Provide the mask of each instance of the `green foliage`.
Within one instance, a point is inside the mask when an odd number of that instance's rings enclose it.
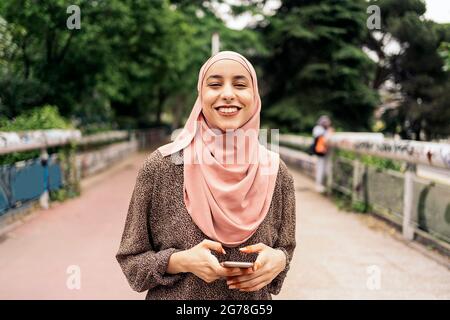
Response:
[[[404,166],[402,162],[370,155],[361,155],[351,151],[339,149],[336,149],[334,155],[336,157],[341,157],[350,160],[354,160],[358,159],[362,163],[369,166],[382,170],[388,169],[400,172],[404,172]],[[282,142],[284,143],[280,143],[281,146],[284,146],[307,153],[309,148],[307,147],[286,143]]]
[[[365,1],[342,1],[322,0],[320,1],[284,1],[277,14],[270,18],[269,23],[262,31],[265,36],[271,54],[264,64],[266,87],[270,89],[264,101],[267,110],[263,110],[263,118],[295,131],[310,131],[321,114],[330,114],[335,126],[348,130],[369,130],[371,123],[372,112],[377,100],[376,92],[369,87],[375,65],[361,49],[367,32],[366,26]]]
[[[269,108],[265,112],[265,116],[272,127],[280,129],[280,133],[296,132],[308,130],[317,120],[314,115],[306,114],[299,108],[297,102],[295,98],[292,97],[290,98],[283,99],[275,103]]]
[[[332,198],[334,203],[338,209],[339,210],[349,212],[353,210],[352,206],[351,199],[348,195],[345,195],[339,192],[333,192],[332,194]]]
[[[66,189],[62,188],[57,190],[51,191],[49,194],[51,202],[52,201],[57,201],[61,202],[69,198],[70,198]]]
[[[54,106],[45,105],[47,106],[35,108],[20,115],[12,120],[0,117],[0,131],[17,131],[15,132],[32,130],[55,129],[68,129],[72,128],[71,124],[59,114],[58,109]],[[12,164],[16,162],[39,157],[40,151],[36,150],[37,151],[31,151],[7,154],[0,156],[0,165],[8,164]]]
[[[81,191],[80,183],[77,171],[76,158],[76,152],[77,148],[76,144],[72,143],[61,147],[58,151],[58,158],[64,178],[63,177],[64,184],[63,188],[62,188],[57,191],[50,194],[51,198],[60,201],[62,201],[68,198],[72,198],[80,195]]]
[[[352,202],[351,207],[352,211],[360,213],[366,213],[368,210],[366,203],[365,203],[362,201],[357,200]]]
[[[367,41],[368,47],[376,53],[379,59],[374,86],[378,88],[389,79],[396,83],[402,97],[399,108],[391,109],[384,113],[382,118],[385,124],[385,131],[394,134],[400,134],[402,138],[419,140],[424,139],[428,140],[449,135],[450,131],[448,124],[450,117],[448,105],[448,91],[450,78],[446,68],[448,61],[448,48],[447,44],[450,40],[450,24],[438,24],[424,19],[423,15],[426,10],[425,2],[421,0],[375,0],[370,2],[380,7],[382,18],[382,30],[377,30],[370,34]],[[386,46],[393,42],[387,39],[392,39],[398,43],[400,50],[396,53],[387,53]]]
[[[0,60],[0,113],[10,118],[14,117],[36,105],[57,105],[62,115],[75,120],[78,127],[87,132],[95,132],[107,128],[123,128],[130,129],[160,125],[165,112],[175,123],[180,123],[192,105],[196,90],[196,80],[200,66],[210,55],[211,33],[216,30],[220,33],[223,50],[236,50],[249,55],[253,51],[263,52],[259,34],[251,30],[235,31],[225,27],[223,21],[216,16],[207,1],[129,0],[96,1],[78,0],[70,2],[81,8],[81,30],[67,30],[66,25],[68,2],[61,0],[3,0],[0,5]]]
[[[21,161],[37,158],[38,158],[40,154],[41,153],[37,150],[34,151],[18,152],[6,154],[4,155],[0,155],[0,165],[10,165],[15,163]]]
[[[250,13],[257,15],[262,22],[254,28],[232,30],[226,27],[214,10],[221,1],[183,0],[114,0],[106,1],[76,0],[70,2],[81,7],[81,30],[67,30],[66,23],[68,2],[61,0],[1,0],[0,5],[0,115],[12,119],[38,105],[56,105],[64,117],[74,120],[75,125],[87,133],[119,128],[133,129],[158,125],[165,121],[178,128],[189,113],[196,95],[196,84],[199,67],[210,55],[212,32],[220,32],[221,50],[236,50],[247,56],[257,67],[263,101],[262,120],[273,127],[278,127],[284,132],[310,132],[319,114],[330,114],[337,129],[354,131],[371,130],[374,105],[379,103],[376,91],[388,78],[400,85],[403,98],[402,108],[387,111],[383,118],[385,132],[400,133],[404,137],[412,137],[422,131],[430,138],[450,134],[448,123],[450,108],[446,108],[449,97],[448,48],[450,41],[450,25],[440,25],[424,20],[425,5],[421,0],[385,0],[371,1],[381,7],[382,21],[381,38],[366,28],[368,2],[364,0],[347,1],[337,0],[300,1],[285,0],[273,16],[262,18],[265,1],[253,0],[233,3],[232,10],[235,14]],[[397,40],[401,48],[400,53],[395,55],[386,54],[384,46],[390,37]],[[364,46],[378,54],[379,61],[377,65],[362,51]]]
[[[441,58],[443,59],[444,63],[443,70],[447,72],[450,71],[450,42],[442,42],[439,48],[439,50],[438,52]]]
[[[354,152],[346,150],[336,150],[335,156],[342,157],[347,159],[352,160],[358,159],[363,164],[377,168],[381,170],[386,169],[397,171],[403,171],[403,167],[402,162],[380,157],[368,155],[359,155]]]
[[[332,199],[334,203],[339,210],[347,212],[360,213],[365,213],[372,212],[374,211],[373,206],[368,203],[363,202],[365,201],[356,200],[352,201],[351,197],[338,191],[334,191],[332,195]]]
[[[4,117],[0,121],[0,131],[20,131],[35,130],[58,129],[71,129],[72,125],[65,119],[60,115],[57,107],[55,106],[46,105],[42,107],[35,108],[20,115],[15,118],[11,121],[7,121]]]

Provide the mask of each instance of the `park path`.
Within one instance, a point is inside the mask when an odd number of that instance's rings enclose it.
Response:
[[[54,205],[47,211],[37,210],[26,220],[0,236],[0,299],[144,299],[146,293],[136,293],[131,290],[115,259],[115,254],[118,248],[130,197],[138,170],[147,154],[135,154],[99,175],[84,180],[82,184],[83,193],[81,197]],[[388,228],[380,227],[380,223],[369,216],[340,212],[332,201],[314,192],[312,181],[291,168],[295,180],[297,208],[297,245],[290,271],[280,294],[274,298],[281,299],[450,299],[450,270],[446,267],[397,239]],[[76,266],[81,271],[81,288],[69,290],[67,286],[69,266]]]

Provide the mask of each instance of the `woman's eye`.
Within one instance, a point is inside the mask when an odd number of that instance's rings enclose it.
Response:
[[[244,88],[245,88],[248,86],[244,83],[235,83],[234,86],[241,89]],[[220,83],[210,83],[206,85],[208,85],[208,87],[219,87],[223,85]]]

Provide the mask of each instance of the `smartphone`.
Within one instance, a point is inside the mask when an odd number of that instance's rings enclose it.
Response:
[[[253,267],[253,262],[246,262],[230,261],[226,261],[221,263],[222,266],[228,268],[249,268]]]

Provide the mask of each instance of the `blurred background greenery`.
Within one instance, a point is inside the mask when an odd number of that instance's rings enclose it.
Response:
[[[264,126],[278,128],[283,132],[309,133],[320,114],[330,115],[337,130],[354,131],[378,131],[408,139],[429,140],[448,137],[450,133],[450,87],[449,76],[450,24],[437,23],[425,18],[426,4],[420,0],[283,0],[270,13],[266,9],[273,0],[220,1],[186,0],[79,0],[1,0],[0,5],[0,131],[33,129],[51,127],[76,127],[87,133],[113,129],[131,129],[165,126],[173,129],[182,126],[193,105],[199,67],[211,54],[211,36],[214,31],[220,34],[221,50],[235,50],[248,57],[257,68],[263,102],[262,119]],[[221,6],[229,7],[231,16],[251,15],[255,19],[241,31],[229,28],[220,13]],[[74,4],[81,8],[81,30],[70,30],[66,28],[67,7]],[[369,31],[367,7],[373,4],[379,5],[381,14],[381,29]]]

